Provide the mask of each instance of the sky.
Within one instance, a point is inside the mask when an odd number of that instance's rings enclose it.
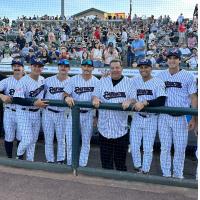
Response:
[[[148,17],[153,14],[155,17],[159,17],[161,15],[169,15],[174,21],[182,12],[185,18],[192,18],[194,8],[198,0],[132,0],[132,14],[136,14],[141,17],[145,15]],[[0,16],[1,18],[5,16],[11,19],[15,19],[19,16],[25,15],[26,16],[32,16],[35,14],[41,16],[46,14],[52,16],[60,15],[61,12],[60,5],[61,0],[0,0]],[[107,12],[125,12],[127,15],[129,12],[129,4],[130,0],[65,0],[65,16],[70,16],[77,13],[93,7],[101,10]]]

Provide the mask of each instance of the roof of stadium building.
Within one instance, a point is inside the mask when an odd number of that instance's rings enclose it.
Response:
[[[107,13],[106,12],[99,10],[95,8],[91,8],[89,9],[88,9],[84,11],[78,13],[74,15],[73,16],[73,17],[77,17],[88,13],[93,11],[101,14]]]

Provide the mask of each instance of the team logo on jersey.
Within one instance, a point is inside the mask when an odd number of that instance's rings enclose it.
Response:
[[[10,89],[9,91],[9,95],[12,96],[14,95],[15,91],[14,89]]]
[[[126,98],[126,96],[125,92],[109,92],[105,91],[103,97],[107,100],[109,100],[115,98],[120,98],[121,97]]]
[[[80,95],[80,94],[89,92],[93,92],[94,91],[94,87],[75,87],[74,93],[75,91],[75,93]]]
[[[44,85],[41,85],[40,87],[33,91],[30,91],[29,96],[31,97],[35,97],[40,94],[40,92],[44,90]]]
[[[182,88],[182,83],[178,82],[174,82],[166,81],[165,84],[166,88],[174,87],[177,88]]]
[[[64,92],[64,87],[51,87],[50,86],[49,91],[51,94],[62,93]]]
[[[153,94],[152,90],[144,89],[138,89],[137,92],[137,96],[148,95],[153,95]]]

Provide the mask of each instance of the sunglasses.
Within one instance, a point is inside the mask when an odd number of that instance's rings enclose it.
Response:
[[[93,66],[93,64],[92,60],[89,60],[87,59],[82,61],[82,65],[88,65]]]

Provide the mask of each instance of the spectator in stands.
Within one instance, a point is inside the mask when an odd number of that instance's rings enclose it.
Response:
[[[95,31],[94,34],[94,39],[99,40],[100,40],[101,36],[101,34],[99,26],[97,26]]]
[[[32,44],[33,38],[33,34],[31,30],[31,28],[29,28],[25,34],[26,43],[30,44],[28,45],[31,46]]]
[[[155,59],[153,51],[147,51],[146,56],[147,54],[147,60],[148,58],[151,62],[152,66],[152,68],[158,68],[159,67],[156,62],[156,59]]]
[[[48,36],[48,40],[49,44],[53,44],[51,43],[56,42],[55,34],[53,32],[49,32]]]
[[[24,48],[26,41],[23,34],[19,34],[19,35],[16,40],[17,44],[19,45],[19,49],[22,50]]]
[[[119,57],[117,50],[115,49],[113,43],[111,42],[109,42],[108,47],[105,49],[104,54],[104,66],[106,67],[110,66],[110,62],[115,59],[118,59]]]
[[[122,31],[121,35],[121,39],[122,51],[124,52],[126,48],[126,46],[128,39],[128,35],[125,28],[123,28]]]
[[[35,57],[35,53],[33,48],[31,46],[29,49],[29,52],[25,59],[27,63],[31,63],[31,62]]]
[[[134,51],[136,61],[145,57],[145,44],[144,40],[139,38],[139,34],[136,32],[134,35],[134,40],[131,45],[132,49],[133,53]]]
[[[190,49],[189,49],[185,43],[184,43],[180,44],[180,46],[179,51],[180,49],[182,56],[181,54],[182,60],[184,60],[189,57],[190,57],[191,53]]]
[[[26,57],[29,53],[29,45],[27,42],[24,47],[21,51],[21,55],[23,58],[27,58]]]
[[[193,49],[197,44],[197,40],[193,33],[194,32],[190,32],[188,35],[187,44],[189,49]]]
[[[156,38],[156,31],[155,30],[149,34],[148,44],[150,44],[152,41],[153,40],[157,39]]]
[[[197,48],[193,48],[192,50],[192,54],[186,62],[188,63],[189,67],[189,69],[196,69],[198,66],[198,49]]]
[[[95,42],[95,47],[92,49],[91,54],[91,60],[93,60],[93,66],[96,67],[103,67],[104,65],[102,61],[103,61],[103,51],[100,46],[100,42],[98,41]]]
[[[178,18],[177,20],[179,24],[182,24],[184,21],[184,17],[182,13],[181,13]]]
[[[108,44],[111,43],[113,44],[113,47],[116,47],[116,41],[117,35],[114,33],[113,28],[109,28],[111,29],[108,31],[107,37],[108,41],[107,42]]]
[[[185,38],[186,28],[184,23],[180,23],[178,28],[179,36],[179,45],[181,43],[185,43]]]

